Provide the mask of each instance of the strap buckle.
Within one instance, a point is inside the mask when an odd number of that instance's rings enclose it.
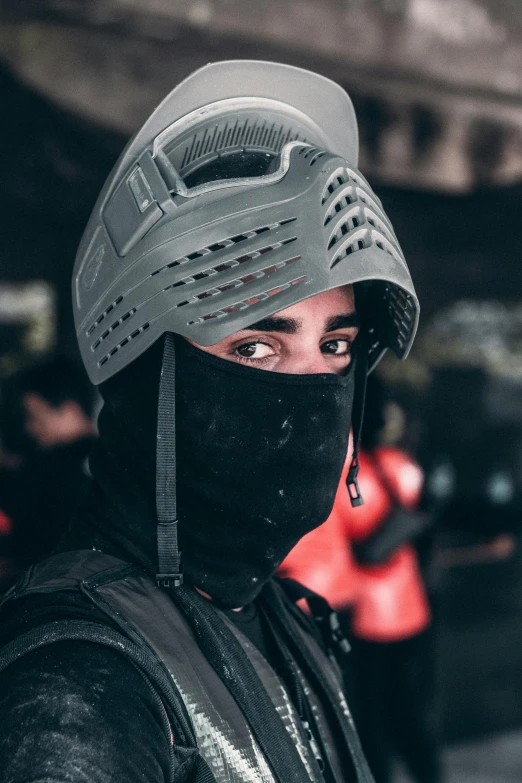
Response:
[[[365,504],[358,484],[357,478],[360,467],[357,455],[354,455],[349,470],[347,480],[347,487],[352,507],[356,507]]]
[[[183,583],[183,574],[181,571],[177,573],[160,573],[156,575],[156,585],[160,588],[168,589],[180,587]]]

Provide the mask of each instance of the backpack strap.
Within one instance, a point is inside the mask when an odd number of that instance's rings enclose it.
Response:
[[[288,578],[277,579],[288,598],[294,603],[304,599],[315,624],[314,628],[319,629],[322,642],[327,651],[333,651],[335,656],[346,656],[350,651],[350,646],[341,629],[337,613],[333,610],[324,598],[295,580]],[[300,612],[301,618],[307,616]],[[311,630],[308,626],[306,630]]]
[[[284,590],[276,590],[277,584],[269,583],[270,595],[270,603],[274,618],[278,621],[280,630],[287,633],[287,637],[293,645],[297,662],[301,659],[305,662],[306,667],[312,674],[315,681],[325,695],[336,717],[352,761],[358,783],[375,783],[366,759],[354,724],[349,713],[349,709],[343,694],[339,692],[339,682],[324,670],[309,644],[300,644],[298,636],[302,636],[293,632],[290,624],[284,618],[285,603],[289,604],[290,598],[289,593]],[[293,586],[294,594],[300,596],[317,607],[326,605],[329,615],[336,614],[330,608],[326,601],[295,581]],[[335,637],[328,630],[324,635],[331,640]],[[339,635],[344,639],[339,627]]]

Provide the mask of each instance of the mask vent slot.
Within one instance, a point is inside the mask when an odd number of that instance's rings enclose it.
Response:
[[[336,200],[328,212],[324,220],[324,226],[326,227],[336,215],[356,202],[357,202],[357,196],[355,188],[349,187],[338,200]]]
[[[214,276],[239,266],[286,245],[291,244],[296,238],[292,238],[252,251],[248,254],[243,255],[227,261],[214,267],[210,267],[195,274],[181,279],[161,290],[165,291],[174,288],[193,283],[205,278]],[[274,269],[294,262],[297,258],[286,260],[274,266]],[[218,287],[219,291],[229,290],[235,281],[231,281],[224,286]],[[197,298],[205,298],[210,295],[210,291],[199,294]],[[260,276],[262,272],[255,272],[254,276]],[[243,278],[239,278],[244,282],[247,282]]]
[[[145,323],[133,331],[130,335],[126,336],[122,341],[115,346],[98,362],[98,366],[101,367],[107,363],[116,353],[128,343],[140,335],[148,329],[150,325],[149,323]]]
[[[365,208],[364,211],[365,218],[370,225],[385,236],[388,241],[392,243],[396,241],[388,226],[384,222],[376,213],[368,208]]]
[[[201,258],[206,255],[228,248],[245,241],[254,239],[259,235],[297,221],[295,217],[292,217],[267,226],[263,226],[225,239],[180,258],[152,272],[151,277],[161,273],[166,270],[175,268]],[[278,246],[295,240],[295,237],[273,246]],[[213,271],[223,271],[216,267]]]
[[[132,309],[128,311],[106,329],[96,341],[91,345],[91,350],[95,351],[106,338],[119,326],[133,316],[136,312],[136,308],[132,308]]]
[[[390,317],[395,327],[397,347],[402,351],[409,341],[415,322],[415,308],[411,296],[401,289],[396,286],[386,286],[386,293]]]
[[[356,230],[354,240],[349,244],[344,247],[342,252],[336,255],[331,265],[332,268],[345,258],[350,255],[361,250],[374,246],[392,256],[400,262],[401,258],[399,253],[394,244],[378,231],[365,229],[360,230]],[[330,241],[328,250],[341,240],[336,238],[335,242]]]
[[[327,154],[325,150],[314,147],[304,147],[299,150],[299,155],[301,155],[303,159],[308,160],[310,166],[313,166],[316,162],[318,160],[326,154]]]
[[[357,243],[352,243],[352,249],[343,254],[348,255],[356,250],[374,244],[381,250],[385,251],[399,260],[400,258],[395,238],[385,224],[374,214],[368,209],[355,206],[346,214],[346,219],[338,225],[337,229],[330,239],[328,245],[328,250],[341,242],[348,235],[358,230],[363,229],[365,233],[370,235],[369,241],[365,240],[362,246],[356,247]],[[335,259],[334,264],[340,259],[344,255],[340,255]],[[371,225],[371,229],[367,228]]]
[[[340,224],[336,232],[332,236],[328,244],[328,249],[330,249],[347,235],[357,229],[365,222],[366,218],[364,213],[361,207],[354,206],[347,214],[344,221]],[[331,220],[329,219],[325,225]]]
[[[223,285],[212,288],[199,294],[192,298],[178,304],[178,308],[192,303],[233,290],[275,272],[301,260],[301,256],[296,256],[288,259],[230,281]],[[266,248],[267,251],[271,250],[276,248]],[[251,260],[251,256],[244,259]]]
[[[322,204],[325,208],[324,227],[330,227],[327,242],[328,251],[340,246],[331,264],[331,268],[349,255],[372,246],[393,256],[401,264],[402,257],[393,231],[378,199],[372,195],[368,185],[362,176],[348,168],[338,168],[329,178],[323,191]]]
[[[368,280],[363,282],[355,284],[355,290],[357,306],[364,323],[372,324],[368,330],[368,360],[371,369],[379,359],[387,348],[391,348],[394,352],[402,354],[410,342],[415,327],[416,317],[416,310],[413,298],[398,285],[379,280]]]
[[[244,310],[252,306],[273,296],[276,296],[290,287],[306,281],[307,276],[302,276],[291,281],[285,283],[279,286],[257,294],[251,298],[236,302],[224,308],[210,312],[197,319],[188,322],[188,325],[195,325],[216,318],[222,318],[234,313]]]
[[[123,296],[120,296],[104,310],[93,324],[91,325],[86,333],[86,336],[90,336],[94,331],[102,322],[105,318],[116,306],[120,304],[123,299]]]
[[[346,245],[341,253],[335,257],[331,265],[331,268],[335,267],[339,262],[351,254],[370,247],[373,243],[371,234],[367,229],[363,229],[356,232],[356,235],[351,243]]]
[[[355,185],[365,193],[369,186],[361,176],[351,170],[346,168],[347,169],[337,169],[329,178],[323,190],[321,203],[324,205],[334,192],[344,185],[349,184]]]

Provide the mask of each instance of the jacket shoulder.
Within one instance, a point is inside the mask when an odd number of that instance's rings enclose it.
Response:
[[[130,566],[122,561],[104,553],[91,550],[83,550],[63,553],[50,557],[30,568],[6,594],[0,603],[0,646],[4,645],[19,636],[46,624],[60,622],[87,621],[111,626],[111,622],[106,613],[97,608],[81,590],[81,586],[85,582]]]

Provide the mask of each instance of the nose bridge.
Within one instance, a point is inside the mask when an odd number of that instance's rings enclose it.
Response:
[[[334,371],[326,360],[325,356],[321,351],[319,345],[302,347],[303,349],[294,353],[291,360],[289,369],[286,371],[296,374],[306,374],[333,373]]]

